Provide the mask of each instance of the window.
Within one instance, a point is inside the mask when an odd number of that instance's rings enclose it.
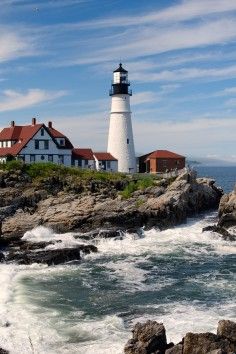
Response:
[[[107,168],[110,169],[111,167],[111,161],[107,161]]]
[[[167,167],[168,165],[168,161],[166,160],[162,160],[163,166],[163,167]]]
[[[64,147],[65,143],[64,139],[60,139],[59,143],[62,147],[63,145]]]
[[[48,155],[48,160],[49,162],[53,162],[53,155]]]
[[[49,149],[49,142],[50,141],[46,140],[44,142],[44,149],[47,150]]]
[[[88,160],[84,160],[85,167],[86,166],[88,165]]]
[[[44,129],[42,127],[41,132],[41,136],[44,136]]]
[[[31,163],[35,162],[35,155],[30,155],[30,161]]]
[[[45,156],[43,155],[41,155],[41,159],[42,161],[45,160]]]
[[[80,159],[78,159],[78,166],[81,167],[82,167],[82,160]]]
[[[129,144],[129,139],[127,139],[127,144]]]
[[[64,164],[64,156],[62,155],[58,155],[58,163],[60,164]]]
[[[35,149],[39,149],[39,140],[35,140]]]

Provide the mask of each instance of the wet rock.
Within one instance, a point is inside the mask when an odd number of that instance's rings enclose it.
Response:
[[[164,354],[167,347],[166,335],[164,325],[153,321],[148,321],[144,324],[138,323],[136,324],[133,330],[133,337],[126,345],[124,350],[125,354],[149,354],[153,353]]]
[[[40,251],[36,252],[10,252],[6,259],[7,262],[16,262],[19,264],[27,264],[38,263],[50,265],[55,265],[65,263],[71,261],[81,260],[81,252],[88,254],[92,252],[97,252],[97,247],[92,245],[81,245],[76,248],[70,248]]]
[[[9,351],[5,350],[1,348],[0,349],[0,354],[9,354]]]
[[[233,235],[229,233],[226,229],[220,226],[216,225],[209,225],[211,226],[204,227],[202,230],[202,232],[211,231],[215,232],[221,235],[224,240],[229,241],[235,241],[236,239],[236,235]]]
[[[221,336],[226,338],[230,340],[236,342],[236,323],[232,321],[228,320],[222,320],[218,322],[217,333],[218,336]]]
[[[187,333],[183,340],[184,341],[183,354],[201,354],[210,352],[214,350],[221,350],[226,353],[233,353],[233,350],[236,349],[236,348],[227,338],[221,337],[212,333],[198,333],[200,334],[192,333]]]
[[[5,261],[5,257],[3,253],[1,251],[0,254],[0,262],[4,262]]]

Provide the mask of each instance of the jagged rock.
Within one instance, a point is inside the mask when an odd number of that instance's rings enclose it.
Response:
[[[0,262],[4,262],[5,260],[5,256],[1,251],[0,253]]]
[[[217,333],[217,335],[222,336],[230,340],[231,341],[235,341],[236,343],[236,323],[232,321],[228,320],[222,320],[218,322]]]
[[[81,252],[88,254],[91,252],[97,252],[97,247],[93,245],[81,245],[76,248],[67,248],[61,249],[49,250],[34,252],[10,252],[6,259],[7,262],[16,262],[19,264],[25,264],[40,263],[50,265],[54,265],[61,264],[66,262],[80,260],[81,258]]]
[[[219,220],[218,224],[219,226],[227,228],[232,226],[236,227],[236,185],[233,192],[226,194],[221,198],[219,206]]]
[[[0,349],[0,354],[9,354],[9,351],[5,350],[1,348]]]
[[[182,354],[183,350],[183,345],[179,343],[179,344],[176,345],[171,348],[166,350],[165,353],[166,354]]]
[[[165,330],[164,326],[154,321],[147,321],[145,324],[137,323],[133,330],[133,338],[129,340],[124,349],[125,354],[176,354],[236,354],[236,323],[228,320],[223,320],[218,322],[217,334],[209,333],[187,333],[180,343],[176,345],[172,343],[167,344]]]
[[[144,324],[138,323],[136,324],[133,330],[133,337],[126,345],[124,350],[126,354],[149,354],[153,353],[164,354],[167,347],[167,343],[166,338],[165,329],[163,325],[154,321],[148,321]]]
[[[187,333],[183,340],[184,341],[183,354],[201,354],[210,352],[217,349],[221,349],[223,352],[228,353],[233,353],[233,352],[236,348],[233,343],[230,342],[227,338],[221,337],[212,333]]]
[[[0,244],[6,245],[22,237],[25,232],[40,225],[52,228],[55,232],[62,233],[70,231],[75,231],[83,233],[98,229],[111,230],[123,230],[131,228],[140,228],[144,226],[148,228],[157,227],[164,229],[185,222],[187,217],[210,208],[218,206],[221,193],[214,185],[214,181],[206,179],[197,179],[193,172],[186,172],[169,185],[167,180],[162,181],[161,184],[138,191],[139,196],[133,196],[125,201],[116,191],[128,184],[129,179],[115,182],[89,181],[83,187],[85,192],[81,193],[76,190],[76,185],[72,188],[69,176],[64,179],[54,176],[46,179],[36,187],[28,182],[22,188],[0,188],[0,207],[1,236]],[[107,231],[104,236],[112,235],[117,236],[117,232]],[[21,177],[7,175],[12,181]]]
[[[211,231],[215,232],[221,235],[224,240],[229,241],[235,241],[236,239],[236,235],[233,235],[229,233],[226,229],[217,225],[209,225],[211,226],[204,227],[202,230],[202,232]]]

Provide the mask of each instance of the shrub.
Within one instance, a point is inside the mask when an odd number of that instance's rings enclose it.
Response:
[[[8,161],[4,164],[1,165],[1,168],[5,170],[11,171],[16,170],[22,170],[24,165],[23,161],[19,160],[12,160]]]
[[[127,199],[131,197],[133,192],[137,190],[137,183],[136,183],[132,181],[132,182],[129,183],[121,193],[120,191],[121,196],[125,199]]]

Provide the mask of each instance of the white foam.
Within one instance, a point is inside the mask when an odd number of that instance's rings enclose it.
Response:
[[[69,233],[61,234],[56,233],[51,229],[43,226],[39,226],[29,231],[27,231],[22,238],[22,240],[35,243],[40,242],[53,242],[53,244],[51,244],[45,247],[45,249],[55,249],[72,248],[84,243],[80,240],[75,238],[73,233]]]
[[[88,262],[78,266],[66,266],[50,267],[38,265],[24,266],[0,265],[1,278],[0,307],[1,311],[0,322],[0,346],[9,350],[13,354],[28,354],[33,352],[41,354],[73,354],[78,353],[85,354],[121,354],[127,339],[131,337],[130,328],[125,328],[123,320],[115,314],[101,317],[89,317],[79,308],[75,309],[73,316],[62,318],[59,312],[52,308],[39,307],[35,298],[53,296],[52,290],[49,294],[44,288],[37,294],[24,285],[24,278],[30,276],[33,285],[33,279],[42,279],[47,280],[49,276],[73,275],[73,270],[81,273],[81,277],[86,283],[86,272],[97,263],[103,268],[110,279],[118,281],[121,289],[128,292],[157,290],[172,284],[173,280],[165,278],[158,267],[158,281],[146,284],[151,271],[155,271],[155,266],[152,262],[152,257],[170,257],[177,254],[180,258],[200,260],[209,257],[232,255],[235,251],[235,242],[224,241],[220,236],[211,232],[202,233],[202,228],[210,222],[209,218],[201,220],[192,220],[186,225],[163,231],[155,230],[145,231],[143,237],[139,238],[131,234],[126,234],[122,240],[108,239],[100,239],[95,241],[100,253],[86,256]],[[140,313],[144,314],[133,319],[131,326],[139,320],[155,319],[159,322],[164,322],[169,340],[178,342],[187,331],[215,331],[219,319],[224,318],[235,319],[235,303],[216,304],[210,307],[198,302],[174,302],[169,304],[139,306]],[[60,235],[47,228],[41,226],[25,234],[23,239],[30,242],[53,241],[53,245],[46,246],[50,248],[71,247],[81,243],[80,239],[75,239],[74,234],[70,233]],[[233,292],[234,286],[227,281],[227,276],[219,277],[217,272],[197,276],[187,282],[197,282],[205,285],[209,291],[221,288]],[[96,287],[97,279],[93,279],[92,287]],[[128,302],[127,309],[133,305]],[[85,286],[91,288],[91,283]],[[4,326],[9,322],[10,327]]]
[[[180,302],[182,303],[175,302],[171,304],[144,306],[144,312],[149,306],[152,310],[152,315],[149,314],[134,318],[131,325],[133,325],[137,322],[144,322],[150,319],[164,324],[166,329],[168,341],[172,341],[175,343],[179,342],[187,332],[196,332],[194,333],[211,332],[216,333],[217,325],[218,321],[222,319],[228,319],[235,320],[236,311],[236,307],[233,301],[230,303],[224,304],[220,304],[216,307],[209,307],[193,301],[191,305],[187,302]]]

